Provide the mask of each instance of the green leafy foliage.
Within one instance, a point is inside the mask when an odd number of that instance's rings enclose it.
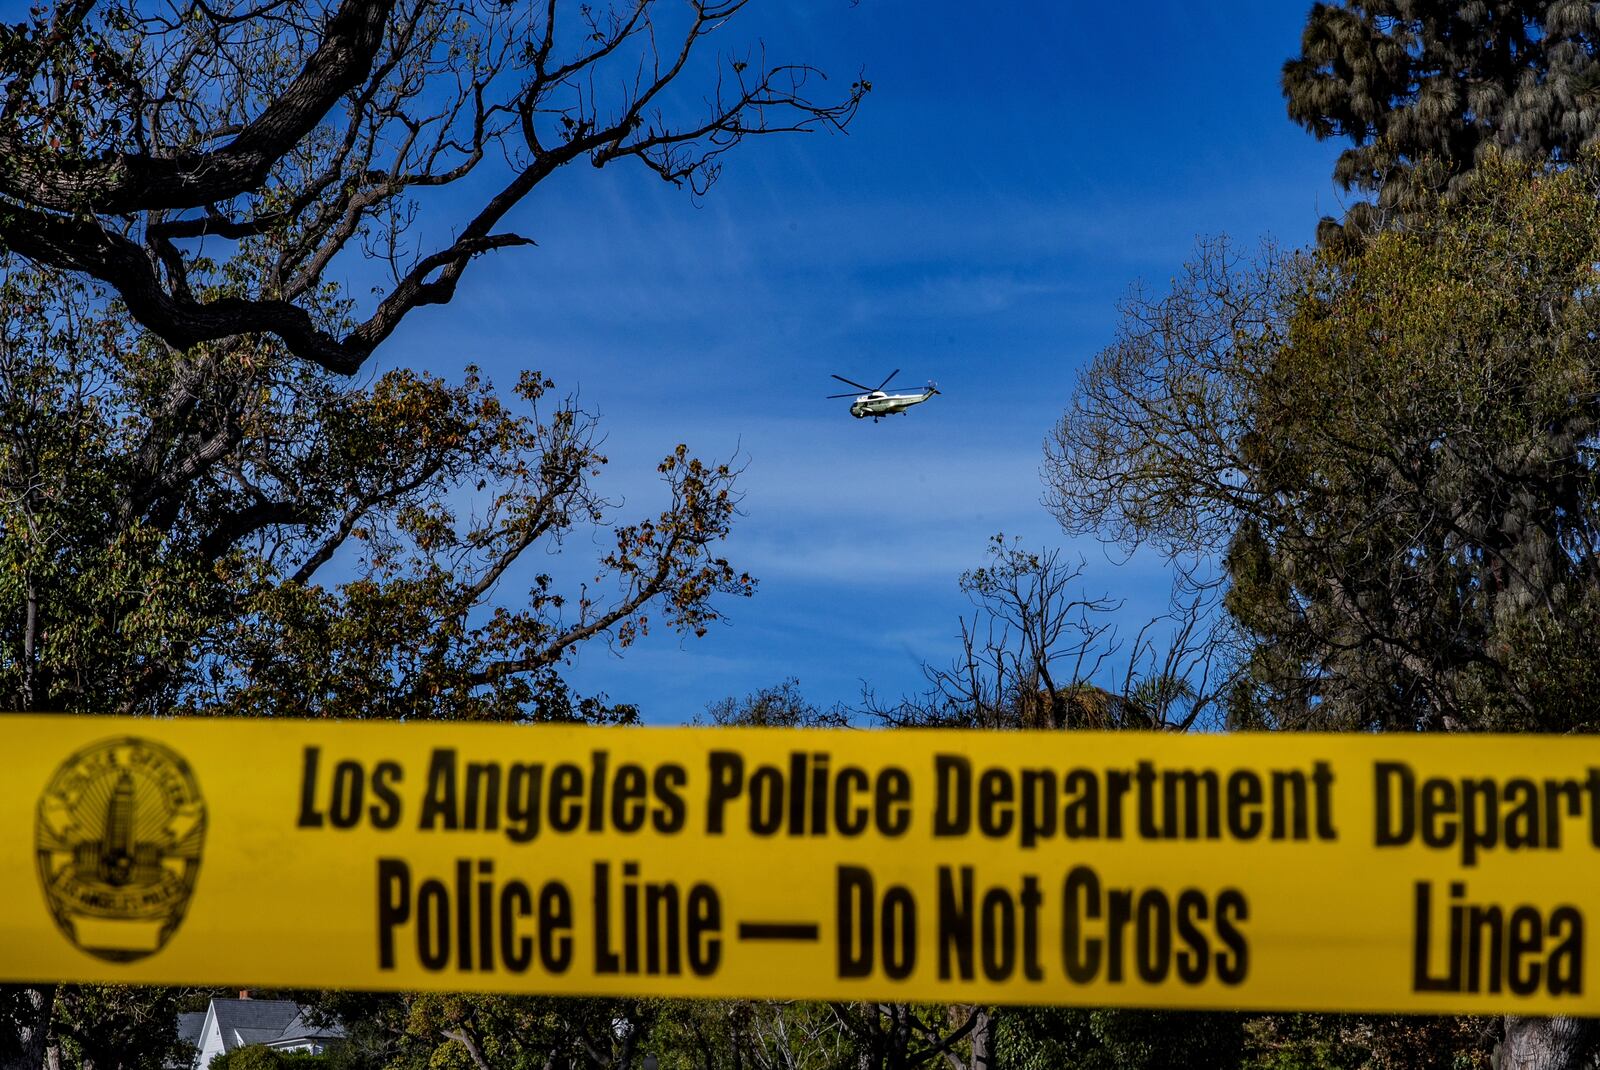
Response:
[[[1472,727],[1573,727],[1587,720],[1587,691],[1558,696],[1544,673],[1519,668],[1516,640],[1544,630],[1555,639],[1583,621],[1570,612],[1588,604],[1600,580],[1593,565],[1600,498],[1594,455],[1600,363],[1591,340],[1600,324],[1594,265],[1600,261],[1600,213],[1592,161],[1562,173],[1532,175],[1511,163],[1490,161],[1452,207],[1442,205],[1404,231],[1384,232],[1353,257],[1323,255],[1306,265],[1280,345],[1253,388],[1250,430],[1241,443],[1256,507],[1235,534],[1233,558],[1250,582],[1230,595],[1230,608],[1275,662],[1254,673],[1269,703],[1287,698],[1332,723],[1441,724],[1447,718]],[[1568,679],[1581,687],[1595,667],[1574,665]],[[1280,652],[1293,653],[1300,665],[1285,674]]]
[[[177,1033],[177,1015],[184,1008],[185,992],[170,988],[134,988],[117,985],[76,985],[58,992],[54,1029],[65,1060],[107,1070],[158,1070],[174,1062],[185,1063],[194,1056],[194,1047],[180,1040]]]
[[[1334,176],[1343,186],[1375,195],[1353,207],[1346,221],[1367,232],[1424,207],[1432,194],[1461,188],[1474,169],[1494,155],[1509,155],[1530,164],[1574,161],[1600,134],[1600,35],[1590,3],[1574,0],[1337,0],[1313,3],[1303,32],[1300,55],[1285,63],[1282,83],[1290,117],[1321,139],[1340,138],[1353,144],[1339,156]]]
[[[238,1047],[228,1052],[218,1054],[211,1059],[208,1070],[317,1070],[329,1066],[329,1060],[325,1055],[302,1051],[280,1051],[261,1044],[252,1044]]]
[[[230,1052],[221,1053],[211,1059],[208,1070],[283,1070],[284,1060],[280,1053],[264,1045],[255,1044],[239,1047]]]
[[[1055,1070],[1064,1066],[1089,1070],[1160,1070],[1179,1066],[1199,1070],[1230,1070],[1241,1065],[1245,1056],[1243,1018],[1237,1015],[1190,1012],[1157,1012],[1111,1009],[1007,1008],[997,1013],[996,1065],[1023,1070]]]
[[[1226,544],[1226,608],[1238,628],[1244,667],[1231,703],[1234,723],[1247,726],[1526,728],[1565,730],[1589,725],[1596,648],[1584,642],[1599,584],[1600,498],[1595,448],[1600,424],[1600,305],[1595,264],[1600,263],[1600,166],[1587,157],[1558,173],[1490,159],[1451,200],[1436,199],[1405,228],[1383,231],[1360,247],[1264,261],[1243,272],[1211,248],[1166,299],[1130,309],[1124,339],[1094,361],[1050,448],[1055,508],[1069,528],[1155,542],[1174,556]],[[1539,667],[1546,651],[1562,660],[1560,678]]]
[[[329,992],[314,998],[321,1012],[348,1023],[348,1041],[329,1050],[327,1060],[333,1070],[480,1070],[485,1066],[510,1070],[532,1070],[549,1065],[590,1068],[638,1065],[660,1020],[676,1013],[677,1005],[658,1000],[592,999],[466,994],[424,993],[409,994]]]
[[[564,659],[588,640],[627,647],[656,619],[662,627],[699,634],[720,615],[717,598],[751,594],[755,583],[715,553],[736,515],[735,471],[675,448],[659,468],[667,502],[656,515],[614,528],[613,545],[575,595],[561,591],[550,574],[536,574],[520,599],[501,582],[530,548],[558,549],[569,534],[605,525],[613,511],[593,485],[603,466],[593,419],[566,401],[549,402],[550,380],[526,373],[507,402],[472,369],[460,385],[400,369],[359,388],[303,366],[265,342],[181,356],[132,331],[97,293],[12,261],[0,282],[0,404],[8,430],[0,439],[0,687],[12,708],[359,717],[628,719],[632,714],[569,695],[557,673]]]

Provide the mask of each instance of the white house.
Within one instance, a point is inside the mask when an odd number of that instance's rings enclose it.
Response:
[[[206,1011],[180,1015],[178,1026],[180,1037],[198,1047],[197,1056],[187,1070],[206,1070],[214,1056],[248,1045],[260,1044],[279,1051],[321,1053],[330,1041],[341,1039],[345,1034],[339,1026],[314,1026],[306,1020],[307,1009],[291,1001],[251,999],[247,992],[241,992],[241,999],[212,999]]]

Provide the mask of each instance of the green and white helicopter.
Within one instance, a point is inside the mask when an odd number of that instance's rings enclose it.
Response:
[[[850,393],[827,396],[829,400],[850,397],[856,398],[849,410],[850,414],[857,419],[871,417],[875,422],[885,416],[903,413],[911,406],[925,402],[939,392],[935,383],[930,380],[922,392],[916,393],[888,393],[885,389],[900,369],[896,369],[876,387],[869,387],[835,374],[831,377],[866,393]]]

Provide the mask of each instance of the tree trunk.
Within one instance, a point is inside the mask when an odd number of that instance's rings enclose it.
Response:
[[[15,1037],[0,1041],[0,1070],[40,1070],[44,1066],[56,989],[56,985],[14,986],[9,994],[17,1030]]]
[[[912,1041],[911,1012],[909,1005],[897,1003],[888,1007],[891,1022],[888,1049],[884,1063],[886,1070],[907,1070],[910,1065],[909,1053]]]
[[[1595,1021],[1567,1017],[1545,1018],[1506,1016],[1505,1021],[1505,1036],[1494,1063],[1496,1070],[1579,1070],[1585,1065],[1594,1035]]]
[[[977,1021],[971,1033],[971,1055],[970,1070],[992,1070],[992,1016],[986,1007],[975,1007],[972,1012]]]

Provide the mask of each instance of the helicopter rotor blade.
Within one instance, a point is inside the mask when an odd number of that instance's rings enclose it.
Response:
[[[879,390],[883,390],[886,385],[897,375],[899,374],[900,369],[897,368],[887,376],[879,386],[872,389]]]
[[[857,391],[849,393],[825,396],[829,400],[847,398],[855,398],[861,396]]]
[[[833,373],[832,377],[851,386],[863,391],[870,393],[874,388],[868,387],[839,375]]]

